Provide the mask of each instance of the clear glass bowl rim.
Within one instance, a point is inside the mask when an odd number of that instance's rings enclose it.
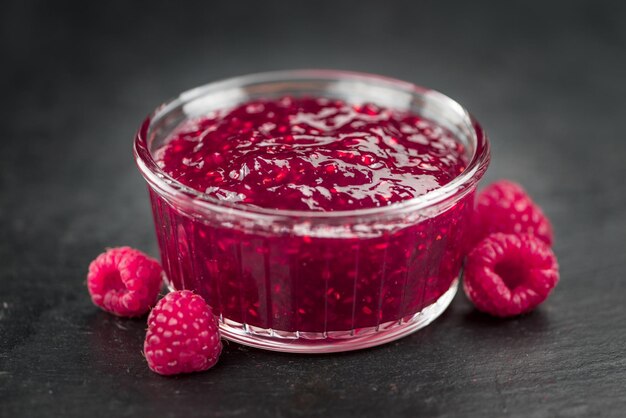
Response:
[[[157,191],[159,195],[175,200],[184,201],[202,212],[226,214],[230,216],[275,221],[305,220],[318,221],[340,221],[345,218],[362,220],[431,209],[453,197],[459,199],[474,187],[482,177],[488,166],[490,158],[490,147],[488,137],[478,122],[468,111],[455,101],[442,93],[404,81],[379,75],[358,72],[322,69],[304,69],[266,72],[235,77],[209,83],[186,91],[156,108],[144,121],[135,136],[133,153],[140,172],[153,190]],[[443,186],[414,198],[386,206],[363,209],[324,212],[318,211],[302,211],[262,208],[222,201],[184,185],[164,172],[155,161],[149,148],[148,138],[154,123],[185,103],[221,89],[228,89],[266,82],[294,81],[303,79],[326,81],[335,81],[348,80],[391,85],[413,95],[420,96],[427,101],[429,97],[436,97],[463,111],[471,128],[474,153],[465,170],[451,181]]]

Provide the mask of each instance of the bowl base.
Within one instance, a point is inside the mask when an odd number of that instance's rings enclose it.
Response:
[[[224,318],[219,323],[221,335],[226,339],[244,345],[261,349],[283,352],[312,354],[350,351],[372,347],[387,343],[404,337],[428,325],[446,310],[453,299],[458,287],[458,279],[456,279],[445,293],[436,301],[421,311],[407,318],[382,324],[376,327],[362,328],[354,331],[314,332],[287,332],[255,327],[240,323]]]

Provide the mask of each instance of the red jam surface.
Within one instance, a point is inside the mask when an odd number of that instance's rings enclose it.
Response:
[[[466,165],[463,147],[448,131],[418,116],[377,107],[371,104],[350,106],[344,102],[315,98],[297,99],[286,97],[277,101],[255,101],[190,122],[177,131],[170,142],[160,152],[157,158],[162,169],[172,177],[192,188],[222,200],[267,208],[314,211],[336,211],[383,206],[418,196],[444,185],[463,171]]]
[[[236,228],[189,216],[182,209],[151,192],[163,265],[171,285],[177,289],[191,289],[202,295],[225,322],[243,324],[255,332],[307,332],[310,338],[321,338],[348,331],[351,335],[400,323],[432,304],[447,291],[459,273],[467,242],[474,194],[470,193],[443,210],[412,224],[389,228],[388,232],[366,237],[332,236],[319,237],[297,234],[275,235]],[[265,208],[313,211],[334,211],[378,207],[413,198],[444,185],[464,170],[466,162],[463,146],[445,129],[417,115],[377,107],[370,104],[355,106],[339,101],[316,98],[297,99],[286,97],[276,101],[262,100],[249,102],[227,111],[219,111],[183,124],[155,154],[158,165],[168,174],[185,185],[225,201]]]

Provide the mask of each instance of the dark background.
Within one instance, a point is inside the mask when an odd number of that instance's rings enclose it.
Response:
[[[79,416],[357,416],[475,416],[552,417],[623,416],[626,406],[626,317],[624,281],[626,257],[626,3],[593,1],[453,2],[380,1],[373,3],[339,0],[328,2],[253,2],[7,1],[1,3],[0,129],[0,417]],[[107,246],[131,245],[156,255],[156,245],[145,187],[132,159],[130,142],[145,114],[178,92],[216,79],[266,70],[305,67],[339,68],[384,74],[435,88],[457,99],[475,114],[490,135],[494,149],[487,181],[505,177],[521,182],[554,222],[562,279],[552,297],[534,313],[512,320],[495,320],[476,312],[460,292],[447,312],[431,326],[400,341],[374,349],[338,355],[310,356],[265,352],[228,343],[217,367],[207,373],[167,379],[149,372],[141,353],[145,321],[113,318],[92,306],[84,284],[88,263]]]

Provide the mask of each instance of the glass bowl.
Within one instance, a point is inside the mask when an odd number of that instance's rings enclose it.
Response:
[[[353,350],[377,345],[397,339],[427,325],[443,312],[454,296],[469,239],[475,189],[489,163],[489,142],[480,126],[463,107],[443,94],[405,82],[374,75],[328,70],[296,70],[256,74],[213,83],[189,91],[161,106],[145,120],[135,138],[134,151],[137,164],[148,185],[162,262],[170,289],[190,289],[203,296],[219,319],[222,336],[235,342],[259,348],[288,352],[317,353]],[[166,174],[156,164],[153,153],[167,141],[174,130],[188,120],[218,109],[228,108],[250,100],[279,98],[286,95],[337,98],[350,103],[372,102],[381,106],[418,114],[451,131],[464,146],[469,163],[464,172],[442,187],[417,197],[383,207],[345,211],[318,212],[264,209],[219,200],[187,187]]]

